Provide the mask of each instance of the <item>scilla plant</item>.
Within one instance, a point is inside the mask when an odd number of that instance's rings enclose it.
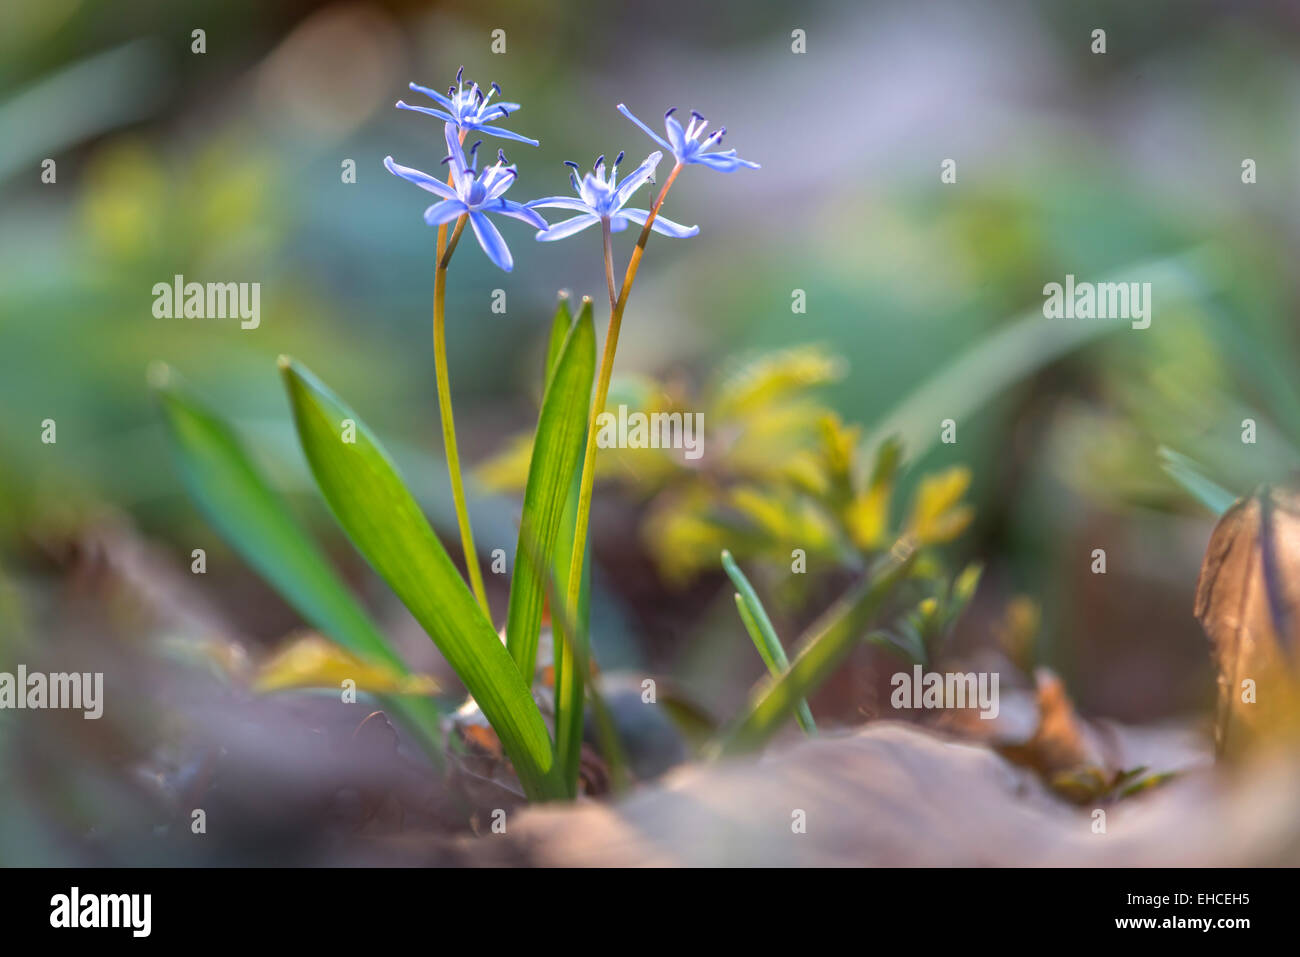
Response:
[[[434,176],[385,158],[386,169],[436,197],[422,215],[434,229],[433,351],[445,452],[468,581],[463,579],[376,435],[350,407],[301,364],[285,356],[279,362],[299,441],[319,490],[351,542],[425,629],[491,724],[528,797],[541,801],[576,795],[589,654],[587,632],[587,536],[595,472],[597,416],[604,412],[624,313],[651,233],[686,239],[699,231],[659,216],[668,191],[684,169],[696,165],[724,173],[758,166],[719,146],[725,129],[706,134],[707,122],[695,112],[685,128],[668,110],[663,138],[618,105],[659,146],[620,181],[621,152],[612,164],[601,157],[586,175],[571,163],[574,194],[521,202],[506,197],[517,174],[500,149],[492,166],[479,160],[480,134],[536,146],[536,141],[503,128],[520,105],[499,100],[500,89],[465,82],[462,70],[446,94],[411,84],[435,106],[396,105],[441,121],[448,175]],[[493,218],[517,219],[535,228],[535,239],[549,243],[599,225],[610,313],[603,353],[597,368],[593,303],[584,298],[575,318],[562,297],[552,322],[543,397],[531,451],[502,642],[484,587],[462,482],[448,379],[445,305],[448,270],[467,225],[487,258],[504,271],[513,268],[513,255]],[[232,429],[166,372],[154,380],[189,492],[237,551],[314,627],[364,663],[408,676],[406,666],[245,451]],[[793,667],[734,724],[725,750],[759,745],[795,712],[811,721],[800,701],[817,669],[798,656]],[[908,548],[901,544],[823,627],[850,634],[879,606],[908,564]],[[394,692],[394,684],[375,691],[424,745],[436,766],[444,761],[442,710],[431,697]],[[532,689],[542,621],[547,600],[551,602],[556,692],[553,731],[535,700]],[[669,153],[674,162],[648,209],[627,205]],[[612,234],[639,225],[639,235],[618,283]],[[541,209],[564,209],[576,215],[549,225]]]

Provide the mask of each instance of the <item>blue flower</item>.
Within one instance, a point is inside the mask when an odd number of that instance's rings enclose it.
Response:
[[[734,150],[708,152],[709,148],[718,144],[727,131],[724,126],[701,140],[707,121],[697,112],[691,111],[691,123],[684,129],[672,115],[677,108],[672,108],[665,113],[665,126],[668,139],[662,138],[630,112],[625,105],[620,103],[617,107],[620,112],[631,120],[662,147],[673,154],[680,165],[700,164],[722,172],[730,172],[742,167],[756,169],[760,168],[759,164],[739,158]]]
[[[506,118],[521,107],[518,103],[491,102],[493,96],[502,94],[500,88],[494,81],[485,94],[475,82],[467,89],[464,85],[462,66],[456,74],[457,83],[444,95],[434,90],[411,82],[410,88],[431,98],[443,108],[439,109],[409,105],[400,100],[395,104],[397,108],[424,113],[438,118],[464,132],[476,131],[537,146],[539,142],[496,126],[486,125],[492,121]]]
[[[455,126],[448,124],[445,129],[450,154],[443,162],[451,164],[453,187],[421,171],[399,165],[389,155],[383,162],[389,171],[440,197],[441,201],[429,206],[424,213],[426,223],[433,226],[445,225],[467,214],[477,240],[490,259],[503,270],[510,271],[513,266],[512,256],[502,236],[485,213],[492,213],[513,217],[542,230],[548,228],[545,220],[529,206],[505,199],[503,195],[513,182],[517,174],[515,166],[507,166],[504,152],[498,151],[498,162],[480,172],[476,171],[478,140],[470,150],[468,163],[461,147]]]
[[[553,225],[535,236],[540,241],[554,241],[568,237],[607,218],[612,232],[626,229],[629,222],[644,226],[648,210],[623,207],[637,189],[651,179],[663,153],[655,151],[633,172],[618,183],[617,172],[624,155],[621,151],[606,176],[605,156],[598,157],[591,173],[587,173],[579,182],[577,164],[565,161],[571,168],[570,179],[579,199],[557,196],[540,199],[527,204],[532,208],[553,208],[577,210],[579,215]],[[686,227],[660,216],[656,218],[652,226],[653,231],[675,238],[686,238],[699,234],[698,226]]]

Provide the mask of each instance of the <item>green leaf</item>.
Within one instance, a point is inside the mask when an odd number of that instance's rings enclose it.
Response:
[[[555,715],[557,759],[568,795],[576,798],[584,723],[584,701],[586,678],[589,673],[591,574],[591,548],[584,549],[583,578],[580,586],[577,621],[568,621],[563,596],[567,595],[571,556],[574,547],[580,475],[575,475],[568,498],[556,543],[552,576],[555,588],[551,598],[555,692]]]
[[[546,582],[554,558],[557,533],[583,449],[595,370],[595,339],[592,303],[588,299],[560,347],[544,396],[532,452],[514,564],[506,626],[507,646],[521,675],[529,685],[535,672],[540,626],[546,594]]]
[[[336,519],[360,552],[422,625],[470,692],[501,741],[529,798],[557,797],[562,795],[547,728],[527,685],[381,445],[356,414],[301,365],[283,356],[280,361],[301,444],[314,476]],[[342,422],[355,422],[355,442],[342,441]]]
[[[798,701],[811,695],[829,676],[858,639],[863,629],[906,575],[915,556],[914,550],[900,556],[891,553],[865,582],[831,608],[812,625],[793,663],[777,677],[766,680],[755,689],[746,712],[727,733],[719,748],[722,755],[735,755],[757,750],[767,743],[796,709]]]
[[[738,591],[735,597],[739,614],[763,661],[773,676],[778,676],[789,667],[788,659],[781,642],[754,588],[737,564],[729,551],[723,549],[721,556],[723,566]],[[802,698],[796,703],[795,716],[801,728],[811,736],[817,731],[807,700]]]
[[[556,312],[554,316],[550,333],[545,368],[544,384],[548,386],[573,324],[573,320],[568,302],[569,297],[567,293],[561,292],[558,299]],[[583,309],[589,308],[592,300],[588,297],[583,298]]]
[[[1192,460],[1162,445],[1158,451],[1163,469],[1180,485],[1203,505],[1216,515],[1222,515],[1239,498],[1205,476],[1198,465]]]
[[[921,458],[939,438],[940,432],[933,425],[948,417],[960,422],[1015,385],[1044,367],[1102,337],[1131,327],[1126,323],[1065,321],[1044,319],[1040,303],[954,359],[913,390],[866,434],[861,444],[864,449],[875,448],[886,436],[899,435],[910,456]],[[1208,248],[1201,247],[1173,256],[1142,262],[1107,275],[1105,281],[1148,281],[1163,291],[1162,310],[1184,303],[1207,303],[1221,282],[1213,268],[1207,268]]]
[[[401,675],[410,675],[409,669],[366,614],[302,527],[294,520],[287,502],[263,479],[229,426],[184,390],[170,370],[162,367],[155,384],[179,470],[188,492],[223,538],[312,626],[360,658],[397,669]],[[437,706],[428,698],[384,698],[385,704],[417,732],[434,763],[442,762],[442,737]]]
[[[590,695],[597,739],[610,775],[611,790],[617,795],[630,785],[629,762],[610,709],[595,680],[577,684],[578,696],[574,710],[571,697],[566,704],[567,712],[557,708],[557,729],[568,716],[577,715],[576,727],[571,725],[568,739],[576,742],[567,758],[572,767],[565,763],[566,755],[561,754],[561,765],[570,797],[576,797],[581,743],[583,735],[583,695]],[[577,674],[590,675],[592,670],[589,635],[589,605],[580,594],[579,621],[570,621],[563,613],[566,593],[553,573],[547,580],[552,608],[561,610],[553,616],[553,638],[557,650],[555,656],[557,702],[565,699],[561,678],[562,670],[567,667]],[[584,560],[584,589],[589,588],[590,555]],[[572,511],[566,513],[566,520],[576,518],[576,484]],[[563,653],[558,652],[562,643]]]

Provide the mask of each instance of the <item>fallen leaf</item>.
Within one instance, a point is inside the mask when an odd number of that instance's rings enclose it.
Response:
[[[1300,711],[1295,662],[1300,643],[1300,493],[1291,488],[1263,486],[1248,498],[1241,500],[1225,513],[1211,535],[1197,585],[1194,613],[1211,639],[1219,691],[1215,728],[1217,751],[1222,756],[1242,751],[1261,737],[1295,732]]]
[[[340,688],[343,681],[350,679],[356,683],[357,690],[377,694],[397,694],[430,695],[438,690],[437,682],[428,675],[404,675],[388,665],[367,663],[318,634],[309,633],[293,640],[259,668],[251,685],[255,691],[264,693],[291,688]]]

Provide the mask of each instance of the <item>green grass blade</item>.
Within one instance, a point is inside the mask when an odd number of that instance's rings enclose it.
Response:
[[[1161,446],[1158,452],[1161,459],[1161,464],[1166,473],[1202,504],[1216,515],[1222,515],[1236,501],[1238,497],[1206,477],[1194,461],[1169,448]]]
[[[377,439],[353,412],[302,366],[283,357],[280,362],[303,450],[323,496],[357,549],[394,591],[433,640],[472,695],[499,738],[530,799],[562,796],[547,728],[523,678]],[[342,421],[355,422],[355,443],[342,442]]]
[[[758,623],[743,596],[738,592],[734,595],[738,613],[743,624],[772,675],[777,678],[789,665],[783,654],[780,662],[762,650],[766,640]],[[801,698],[796,704],[794,716],[801,729],[810,737],[816,736],[816,725],[806,699]]]
[[[264,480],[231,429],[217,416],[184,390],[167,369],[155,385],[181,477],[190,495],[223,538],[313,627],[363,659],[387,664],[408,675],[409,670],[346,587],[303,528],[293,518],[287,502]],[[438,707],[429,699],[405,697],[384,699],[384,703],[417,732],[435,764],[443,759]]]
[[[721,559],[725,570],[738,590],[736,597],[737,608],[744,625],[769,671],[774,676],[778,676],[789,667],[788,659],[781,642],[755,590],[728,550],[722,550]],[[816,726],[806,699],[801,699],[796,703],[795,716],[801,728],[810,736],[815,734]]]
[[[506,624],[507,646],[521,675],[530,686],[535,670],[541,620],[557,534],[583,448],[595,369],[595,338],[592,303],[588,300],[563,341],[545,392],[534,441],[515,558]]]
[[[757,687],[744,714],[725,735],[719,750],[722,755],[742,754],[759,749],[770,740],[795,710],[798,701],[812,694],[826,679],[860,637],[862,631],[907,573],[915,556],[915,551],[901,557],[891,554],[864,583],[826,612],[810,629],[793,663],[779,677],[767,679]]]

